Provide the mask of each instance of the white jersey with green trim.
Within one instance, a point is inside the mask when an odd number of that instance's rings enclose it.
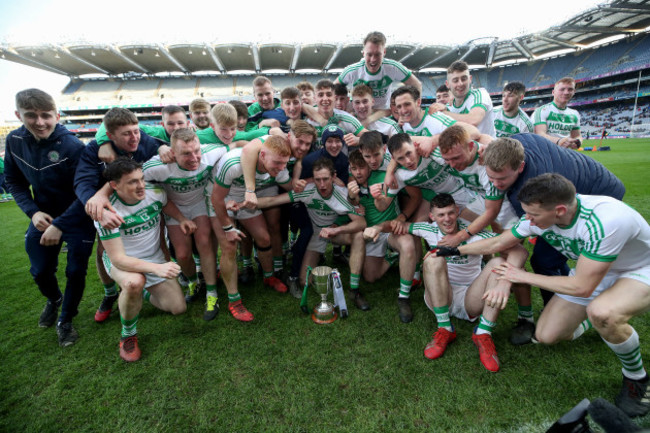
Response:
[[[377,131],[386,136],[391,137],[396,134],[402,132],[402,130],[397,122],[387,117],[383,117],[374,122],[370,123],[367,128],[370,131]]]
[[[429,115],[428,108],[424,112],[424,113],[420,123],[414,126],[406,122],[403,126],[404,132],[412,136],[424,136],[429,137],[440,134],[447,128],[455,124],[457,121],[443,113],[437,112]]]
[[[450,112],[461,114],[468,114],[473,108],[478,107],[484,110],[486,113],[481,122],[477,125],[477,129],[482,133],[495,137],[496,135],[493,111],[493,104],[489,94],[486,89],[482,88],[477,89],[470,89],[460,106],[456,106],[454,99],[447,107]]]
[[[452,174],[449,166],[430,156],[428,157],[421,157],[416,170],[409,170],[401,166],[396,169],[395,174],[399,191],[406,186],[416,186],[420,188],[433,191],[437,194],[442,193],[446,193],[453,194],[462,188],[462,183]]]
[[[522,133],[534,133],[534,127],[528,115],[520,108],[518,108],[518,112],[512,117],[508,116],[504,111],[502,106],[501,106],[494,109],[494,124],[497,137],[508,137],[515,134]]]
[[[447,264],[449,283],[457,285],[462,285],[469,286],[480,275],[481,269],[482,255],[462,255],[445,257]],[[409,233],[422,238],[428,243],[430,249],[436,248],[439,242],[446,236],[435,222],[430,223],[413,223],[409,225]],[[459,244],[464,245],[497,236],[495,233],[484,231],[483,230]],[[471,222],[458,218],[457,223],[460,232],[469,226]]]
[[[309,118],[305,120],[316,129],[319,141],[325,128],[330,125],[335,125],[337,126],[346,133],[351,133],[356,135],[364,129],[363,125],[352,115],[342,110],[337,109],[333,109],[333,115],[328,120],[327,125],[322,126],[317,122]]]
[[[580,129],[580,116],[577,110],[567,107],[561,110],[553,101],[536,109],[533,114],[533,122],[535,126],[543,124],[547,126],[547,134],[556,137],[570,137],[571,131]]]
[[[337,79],[337,81],[348,86],[349,90],[360,84],[368,85],[373,90],[374,106],[375,109],[388,109],[390,106],[391,87],[392,83],[404,82],[410,78],[413,73],[400,62],[390,59],[384,58],[380,68],[376,73],[371,73],[366,69],[365,59],[346,67],[341,73]]]
[[[449,167],[450,173],[459,180],[464,187],[475,192],[487,200],[501,200],[505,197],[505,193],[494,186],[488,177],[485,166],[479,163],[479,154],[480,144],[474,141],[477,151],[473,161],[464,170],[459,171]],[[439,163],[444,163],[439,148],[436,148],[432,154]]]
[[[332,194],[328,197],[323,197],[320,193],[317,187],[313,183],[309,183],[302,192],[298,193],[293,191],[288,192],[291,202],[301,202],[305,204],[310,218],[313,224],[321,228],[331,226],[336,220],[340,216],[351,214],[359,215],[351,204],[347,200],[347,188],[334,184]]]
[[[578,207],[573,221],[566,227],[553,226],[543,229],[531,225],[525,216],[511,229],[512,234],[518,238],[525,238],[531,236],[540,236],[554,248],[569,259],[577,260],[581,255],[592,260],[604,262],[613,262],[610,271],[631,271],[650,265],[650,227],[645,219],[635,210],[621,201],[605,196],[577,195]]]
[[[182,168],[175,162],[168,164],[161,163],[159,156],[155,156],[143,165],[143,173],[146,181],[151,183],[160,184],[165,190],[169,199],[177,205],[182,206],[192,205],[204,200],[205,190],[208,184],[212,182],[213,170],[222,156],[228,152],[229,147],[218,145],[201,145],[201,159],[199,167],[195,170],[186,170]]]
[[[123,218],[125,222],[119,227],[111,230],[105,229],[96,221],[95,225],[101,240],[108,240],[121,237],[125,253],[129,256],[141,259],[152,257],[160,250],[160,224],[162,208],[167,204],[167,197],[165,191],[159,187],[147,184],[145,190],[145,198],[137,203],[132,205],[124,203],[115,192],[110,196],[110,202],[117,214]]]
[[[242,148],[236,148],[225,154],[220,160],[216,168],[215,175],[215,183],[225,188],[230,188],[229,196],[243,197],[246,191],[241,158]],[[272,177],[269,173],[261,173],[256,170],[255,179],[256,190],[271,186],[277,184],[281,185],[290,182],[290,177],[286,167],[276,177]]]

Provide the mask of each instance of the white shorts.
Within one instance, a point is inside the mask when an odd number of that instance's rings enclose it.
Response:
[[[185,217],[193,221],[196,217],[203,216],[208,216],[208,205],[212,207],[209,197],[205,197],[205,199],[191,205],[187,205],[183,206],[177,205],[178,208]],[[167,225],[180,225],[180,222],[173,218],[165,215],[165,220]]]
[[[239,210],[235,212],[228,210],[228,216],[237,220],[243,220],[253,218],[257,216],[262,214],[262,211],[258,209],[251,209],[245,208]],[[226,202],[233,200],[239,203],[244,201],[244,196],[237,194],[234,195],[228,194],[225,199]]]
[[[365,249],[366,247],[366,257],[384,257],[388,246],[388,240],[390,233],[385,232],[381,232],[378,237],[376,241],[372,242],[366,242]]]
[[[481,206],[485,206],[479,202],[475,204],[480,197],[476,192],[466,188],[461,188],[455,192],[451,194],[454,200],[460,211],[466,208],[468,208],[476,213],[476,210],[473,208],[480,209]]]
[[[454,317],[472,322],[476,321],[478,317],[470,317],[467,312],[464,305],[465,296],[468,289],[470,285],[464,285],[454,284],[450,284],[452,292],[452,301],[449,307],[449,314]],[[428,304],[426,294],[425,294],[424,298],[426,306],[434,313],[433,307]]]
[[[591,296],[587,298],[561,294],[555,294],[559,297],[573,303],[586,306],[601,293],[611,287],[618,280],[622,278],[629,278],[643,283],[650,286],[650,266],[646,266],[636,270],[621,272],[612,271],[608,272],[594,291]],[[571,269],[569,275],[570,276],[575,276],[575,269]]]
[[[514,209],[511,204],[510,201],[504,198],[501,207],[500,211],[496,218],[496,222],[501,225],[504,230],[509,229],[515,225],[520,219],[516,214]]]
[[[157,284],[158,284],[168,280],[151,273],[143,273],[146,279],[144,287],[146,289]],[[161,264],[166,262],[164,255],[162,250],[158,250],[158,252],[152,257],[141,259],[149,262]],[[109,276],[114,278],[111,272],[114,268],[105,250],[102,256],[102,260],[105,268]]]
[[[320,237],[320,233],[321,227],[313,226],[313,233],[307,246],[307,250],[316,252],[321,253],[325,253],[329,240],[324,238]]]

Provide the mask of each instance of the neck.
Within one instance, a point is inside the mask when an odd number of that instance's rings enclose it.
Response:
[[[554,99],[554,103],[557,107],[562,109],[567,108],[565,107],[569,104],[563,104]]]
[[[267,171],[262,162],[261,159],[258,158],[258,160],[256,170],[260,173],[267,173]]]
[[[508,111],[504,110],[504,113],[509,117],[513,117],[517,114],[519,110],[519,106],[515,106],[514,108]]]

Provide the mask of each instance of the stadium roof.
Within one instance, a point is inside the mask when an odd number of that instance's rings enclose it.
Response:
[[[166,45],[162,43],[114,45],[106,44],[70,44],[30,46],[0,45],[0,58],[75,78],[87,75],[100,75],[125,78],[163,74],[211,74],[297,72],[323,72],[339,70],[361,58],[362,44],[323,43],[297,44],[276,43],[260,44],[254,42],[233,44],[221,40],[208,43],[191,43]],[[533,60],[562,50],[579,50],[615,36],[629,35],[645,31],[650,27],[650,0],[613,0],[580,13],[562,24],[534,34],[523,35],[509,40],[487,37],[452,46],[429,43],[396,43],[387,45],[386,57],[397,60],[414,71],[445,69],[455,60],[461,59],[474,67],[489,67],[512,62]]]

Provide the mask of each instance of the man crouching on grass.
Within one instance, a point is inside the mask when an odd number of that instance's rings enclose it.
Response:
[[[181,228],[184,232],[191,233],[197,228],[194,223],[183,216],[172,202],[168,202],[164,190],[145,185],[141,164],[131,159],[120,157],[106,167],[104,174],[114,191],[110,198],[111,205],[125,222],[120,227],[112,230],[104,229],[97,221],[95,224],[105,249],[103,260],[107,272],[118,284],[122,289],[118,302],[122,327],[122,337],[120,343],[120,357],[127,362],[137,361],[141,354],[138,344],[136,327],[143,297],[161,310],[177,315],[186,312],[186,304],[182,289],[175,278],[180,272],[179,264],[167,262],[160,245],[160,225],[161,211],[180,222]]]

